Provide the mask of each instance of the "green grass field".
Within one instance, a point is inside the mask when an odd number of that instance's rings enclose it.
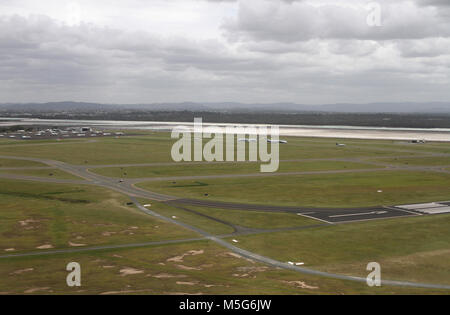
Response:
[[[248,211],[229,209],[221,209],[191,206],[186,206],[188,208],[209,216],[226,221],[233,224],[247,228],[264,229],[270,229],[287,228],[307,226],[320,224],[321,222],[298,215],[294,213],[276,213],[256,211]]]
[[[405,166],[449,166],[450,164],[450,157],[412,157],[410,158],[391,158],[387,159],[385,158],[375,160],[378,162],[386,163]]]
[[[170,218],[175,218],[180,221],[202,229],[214,235],[225,235],[233,232],[233,228],[226,224],[213,220],[212,218],[216,219],[224,221],[230,224],[246,228],[263,229],[273,229],[299,227],[322,224],[316,220],[307,218],[296,214],[280,213],[273,213],[257,211],[249,211],[209,208],[188,205],[178,206],[157,203],[144,199],[139,201],[143,204],[151,204],[150,209]],[[205,215],[211,218],[208,218],[201,215]],[[189,210],[197,212],[196,214]]]
[[[233,232],[232,228],[228,226],[213,220],[191,213],[184,211],[173,206],[170,206],[166,204],[143,199],[139,199],[142,204],[149,204],[153,205],[149,209],[154,211],[167,217],[172,218],[196,227],[215,235],[229,234]]]
[[[31,170],[0,170],[0,173],[8,174],[23,175],[35,177],[53,178],[60,179],[68,179],[79,180],[83,178],[81,178],[72,174],[62,171],[58,169],[46,169],[40,170],[35,169]]]
[[[222,295],[251,294],[412,294],[447,294],[447,291],[396,287],[369,287],[365,284],[317,277],[272,268],[240,258],[225,249],[206,241],[183,244],[132,249],[106,250],[95,252],[36,257],[0,259],[0,294],[217,294]],[[70,288],[65,284],[68,273],[65,269],[66,265],[74,260],[81,265],[81,287]]]
[[[74,246],[69,243],[87,246],[110,244],[123,244],[192,237],[196,237],[196,234],[173,226],[145,215],[133,206],[128,206],[129,199],[118,193],[96,187],[81,185],[61,185],[20,181],[0,180],[0,253],[20,252],[34,250],[41,246],[50,245],[54,248],[69,248]]]
[[[110,177],[136,178],[149,177],[191,176],[210,175],[235,174],[248,174],[260,172],[260,167],[261,163],[215,163],[213,164],[205,162],[201,164],[185,165],[162,166],[140,167],[124,167],[91,169],[91,171],[97,174]],[[347,169],[365,169],[378,168],[380,167],[369,164],[335,161],[306,161],[302,162],[280,162],[279,172],[321,171]]]
[[[133,163],[166,162],[171,160],[170,150],[172,145],[171,137],[163,136],[135,136],[137,137],[111,138],[91,139],[83,141],[62,141],[39,145],[35,145],[31,142],[18,146],[0,146],[0,155],[23,156],[52,159],[73,164],[110,164]]]
[[[173,162],[170,154],[172,145],[176,140],[170,138],[168,133],[146,135],[117,138],[103,138],[84,140],[78,140],[50,141],[38,144],[31,142],[15,141],[16,145],[10,145],[0,146],[0,155],[24,156],[53,159],[73,164],[89,164],[93,165],[110,164],[123,164],[165,162]],[[289,144],[280,146],[280,160],[315,158],[335,158],[358,157],[386,157],[400,155],[408,155],[423,154],[420,150],[409,152],[401,152],[406,149],[401,145],[396,145],[392,148],[386,148],[384,142],[378,142],[373,145],[363,145],[362,142],[355,145],[349,145],[345,147],[335,147],[336,139],[328,139],[327,141],[317,142],[297,138],[287,137]],[[446,147],[439,147],[435,150],[446,151]]]
[[[163,162],[169,161],[170,155],[171,142],[161,137],[128,137],[119,139],[113,138],[105,138],[99,139],[73,142],[67,141],[54,142],[47,145],[33,145],[28,141],[28,145],[0,147],[0,155],[27,156],[41,158],[46,158],[74,164],[105,164]]]
[[[359,207],[368,206],[391,205],[406,203],[446,200],[450,198],[450,174],[401,171],[384,171],[379,172],[285,176],[275,177],[206,179],[199,180],[186,180],[174,182],[163,181],[139,183],[138,186],[152,191],[163,192],[174,196],[224,201],[235,201],[247,203],[302,206],[315,207]],[[377,193],[380,189],[383,193]]]
[[[30,161],[23,160],[5,159],[0,159],[0,168],[5,168],[24,167],[45,167],[46,165],[41,163]]]
[[[240,247],[283,261],[304,262],[306,267],[326,271],[357,276],[363,276],[367,274],[365,269],[367,264],[372,261],[379,262],[382,268],[382,276],[386,279],[404,280],[422,282],[450,284],[450,271],[448,264],[450,257],[450,236],[448,228],[450,223],[450,215],[440,215],[436,216],[423,216],[411,218],[391,219],[322,227],[304,230],[237,237]]]
[[[370,288],[366,284],[318,277],[273,268],[238,257],[225,248],[208,241],[191,241],[177,244],[22,257],[0,258],[0,294],[179,294],[183,293],[226,294],[431,294],[450,292],[436,290],[392,287]],[[139,183],[137,187],[179,197],[233,202],[311,207],[355,207],[429,202],[450,199],[450,174],[420,171],[400,171],[381,169],[363,162],[380,162],[398,165],[426,166],[449,165],[449,157],[428,155],[432,153],[450,153],[450,143],[411,144],[404,141],[357,140],[284,137],[290,142],[280,146],[282,160],[352,158],[351,162],[318,160],[281,163],[280,172],[321,171],[346,170],[346,173],[190,180],[165,180]],[[383,279],[450,284],[449,264],[450,258],[450,215],[423,216],[324,226],[322,222],[293,214],[223,209],[186,205],[177,206],[140,198],[141,204],[151,204],[150,209],[160,214],[191,225],[215,235],[228,235],[234,232],[233,225],[249,229],[275,229],[309,227],[305,229],[247,235],[232,235],[229,240],[238,239],[234,245],[283,261],[304,262],[308,268],[364,277],[369,273],[365,269],[368,262],[375,261],[381,263]],[[196,238],[200,235],[173,224],[164,222],[145,214],[132,204],[127,196],[98,186],[48,183],[0,179],[0,255],[43,252],[53,249],[78,249],[104,245],[119,245]],[[126,178],[163,177],[257,173],[260,163],[230,163],[132,167],[101,167],[106,165],[172,162],[170,152],[173,141],[168,133],[139,132],[136,136],[113,138],[31,141],[0,139],[0,155],[45,158],[80,165],[92,165],[91,171],[105,176]],[[81,179],[56,169],[0,170],[3,173],[64,179]],[[65,266],[73,260],[82,265],[82,288],[67,288]],[[21,160],[0,159],[0,168],[45,166],[39,163]],[[349,172],[358,169],[370,169],[370,172]],[[337,147],[335,143],[346,143],[347,147]]]

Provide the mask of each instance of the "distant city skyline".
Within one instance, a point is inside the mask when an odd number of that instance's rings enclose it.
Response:
[[[52,102],[66,100],[121,104],[173,102],[219,102],[264,103],[292,102],[302,104],[318,104],[390,102],[450,102],[450,1],[439,0],[373,1],[382,10],[376,13],[366,0],[179,0],[164,1],[74,0],[2,0],[0,6],[0,103]],[[375,13],[379,14],[381,26],[371,25],[367,21]]]

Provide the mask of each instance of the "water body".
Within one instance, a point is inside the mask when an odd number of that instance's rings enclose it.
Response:
[[[318,126],[296,125],[279,125],[280,135],[285,136],[317,137],[330,138],[355,139],[405,140],[450,141],[450,128],[437,128],[433,129],[421,128],[396,128],[374,127],[346,126]],[[170,131],[177,126],[183,126],[192,129],[194,123],[178,122],[156,122],[134,121],[117,121],[95,120],[61,120],[41,119],[19,118],[4,118],[0,117],[0,126],[55,126],[59,127],[82,126],[86,126],[107,129],[138,130]],[[204,123],[204,127],[211,126],[225,127],[228,126],[254,126],[252,127],[266,126],[270,127],[272,125],[246,124],[218,124]]]

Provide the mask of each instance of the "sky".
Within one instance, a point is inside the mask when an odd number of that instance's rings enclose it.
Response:
[[[293,102],[303,104],[450,101],[450,0],[444,0],[293,0],[0,0],[0,102],[32,102],[77,101],[122,104],[172,102],[220,102],[265,103]]]

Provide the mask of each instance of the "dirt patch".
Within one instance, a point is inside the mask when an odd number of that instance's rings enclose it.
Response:
[[[18,221],[20,225],[20,227],[24,230],[32,230],[40,228],[39,227],[39,223],[43,220],[27,219],[26,220]]]
[[[224,287],[228,288],[230,287],[229,285],[213,284],[204,284],[202,285],[206,288],[217,287]]]
[[[269,268],[270,267],[262,266],[258,267],[254,266],[249,266],[251,267],[238,267],[237,270],[241,272],[246,272],[250,273],[263,272],[267,271]]]
[[[181,265],[176,265],[176,267],[182,270],[183,270],[193,271],[191,270],[199,271],[203,269],[199,267],[192,267]]]
[[[112,232],[106,231],[102,233],[102,236],[104,236],[108,237],[113,235],[117,233],[116,232]]]
[[[49,244],[46,244],[36,247],[38,249],[48,249],[55,248],[51,245]]]
[[[191,250],[179,256],[177,256],[170,258],[165,261],[170,262],[175,262],[179,263],[183,262],[184,258],[187,256],[194,256],[204,254],[204,250]]]
[[[199,266],[201,268],[210,268],[214,266],[214,264],[204,264]]]
[[[93,224],[93,226],[98,227],[111,227],[116,225],[114,224]]]
[[[169,262],[183,262],[184,257],[183,255],[181,256],[177,256],[170,258],[165,261]]]
[[[27,268],[25,269],[17,270],[13,272],[10,273],[10,275],[18,275],[26,272],[30,272],[34,270],[34,268]]]
[[[73,247],[79,247],[86,246],[86,244],[82,244],[74,243],[69,241],[69,245]]]
[[[248,277],[251,275],[246,273],[242,274],[238,274],[236,273],[231,275],[234,277],[243,278]]]
[[[268,270],[269,268],[270,267],[262,266],[258,267],[254,266],[249,266],[251,267],[238,267],[237,270],[240,273],[237,273],[233,274],[234,277],[238,277],[243,278],[252,276],[254,278],[256,277],[255,274],[256,273],[264,272]]]
[[[41,221],[32,219],[29,219],[20,221],[19,222],[22,227],[26,226],[30,225],[28,224],[38,223]]]
[[[127,267],[124,268],[120,270],[121,276],[126,276],[130,275],[141,274],[145,272],[142,270],[138,270],[133,268]]]
[[[294,286],[298,288],[305,289],[310,289],[312,290],[320,288],[316,286],[311,286],[302,281],[281,281],[284,283]]]
[[[177,281],[176,284],[179,285],[186,285],[193,286],[198,284],[198,282],[187,282]]]
[[[153,276],[151,277],[159,279],[178,278],[184,278],[188,276],[184,275],[174,275],[165,273],[161,273]]]
[[[218,256],[227,257],[231,257],[240,259],[244,259],[249,262],[254,263],[256,262],[252,260],[244,257],[238,254],[231,252],[227,252],[222,254],[221,254]]]
[[[51,288],[49,287],[39,287],[37,288],[32,288],[24,291],[24,293],[33,293],[41,291],[47,291]]]

